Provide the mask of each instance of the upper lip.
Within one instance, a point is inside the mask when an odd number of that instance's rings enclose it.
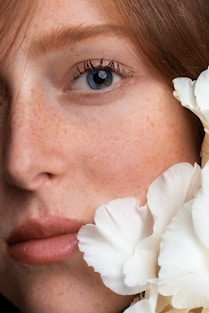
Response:
[[[66,234],[71,233],[77,233],[79,230],[85,223],[77,220],[72,220],[72,219],[54,216],[43,218],[39,220],[31,219],[20,225],[13,230],[8,240],[8,245],[14,245],[21,242],[28,241],[36,239],[43,239]]]

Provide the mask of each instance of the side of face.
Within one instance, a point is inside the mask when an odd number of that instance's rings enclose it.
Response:
[[[186,110],[182,109],[172,95],[172,91],[161,77],[137,51],[125,35],[109,31],[108,20],[94,1],[76,0],[61,0],[39,3],[23,43],[13,59],[9,61],[5,71],[1,76],[7,82],[10,98],[2,97],[2,103],[0,107],[1,147],[0,169],[1,173],[0,198],[0,291],[17,305],[23,313],[79,313],[84,311],[88,313],[119,312],[129,304],[131,297],[123,297],[114,294],[104,287],[98,275],[86,266],[79,251],[62,261],[49,264],[37,265],[25,264],[14,259],[9,255],[7,241],[14,229],[29,219],[41,220],[48,216],[59,216],[84,223],[92,223],[96,208],[101,204],[116,198],[131,196],[139,198],[142,204],[146,199],[146,191],[152,180],[174,163],[185,161],[193,163],[197,160],[199,152],[194,148],[191,116]],[[81,35],[81,27],[86,30]],[[65,39],[60,39],[65,32]]]

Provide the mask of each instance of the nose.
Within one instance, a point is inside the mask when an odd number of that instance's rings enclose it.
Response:
[[[19,91],[18,95],[11,104],[6,125],[6,133],[3,151],[3,160],[4,176],[6,179],[7,183],[11,184],[26,190],[35,190],[39,188],[44,184],[48,183],[54,179],[54,178],[64,174],[65,170],[64,160],[59,149],[60,145],[59,146],[58,138],[55,126],[56,122],[52,118],[49,106],[47,106],[44,94],[40,95],[31,90],[30,92],[22,93]]]

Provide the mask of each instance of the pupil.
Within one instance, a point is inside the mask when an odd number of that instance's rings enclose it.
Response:
[[[107,77],[107,72],[104,71],[104,70],[100,70],[94,74],[93,77],[95,83],[98,84],[102,84]]]

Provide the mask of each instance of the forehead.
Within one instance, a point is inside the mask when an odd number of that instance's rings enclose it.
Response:
[[[8,48],[9,52],[4,57],[0,46],[0,68],[3,79],[7,79],[7,73],[11,73],[17,64],[25,64],[28,60],[33,59],[42,55],[46,55],[51,52],[56,52],[65,48],[70,48],[72,53],[75,45],[82,41],[89,38],[89,41],[86,41],[86,45],[93,51],[95,45],[99,42],[103,42],[103,48],[106,44],[109,48],[117,46],[118,39],[130,45],[130,33],[127,27],[117,21],[113,20],[109,16],[106,10],[111,1],[106,3],[104,9],[99,0],[37,0],[35,3],[29,4],[28,19],[26,23],[22,23],[20,28],[12,43],[11,48]],[[16,21],[20,23],[24,20],[21,14],[19,20],[17,15]],[[9,36],[10,31],[6,31],[5,37]],[[13,18],[16,16],[13,13]],[[137,48],[133,46],[134,50]],[[80,54],[82,49],[80,49]]]
[[[3,29],[3,39],[1,40],[4,45],[1,44],[0,53],[0,65],[2,69],[8,62],[12,62],[14,56],[21,51],[26,51],[29,46],[38,38],[42,38],[62,29],[67,27],[94,26],[102,25],[107,23],[107,17],[98,1],[96,0],[42,0],[38,0],[33,3],[27,3],[28,10],[26,16],[20,12],[24,10],[26,6],[15,13],[11,11],[10,17],[17,25],[17,32],[13,34],[13,27],[7,23],[8,18],[2,19]],[[5,41],[9,41],[5,48]],[[26,21],[23,24],[22,21]],[[25,18],[27,15],[28,19]]]
[[[108,47],[109,51],[114,55],[115,51],[120,51],[122,55],[126,55],[130,54],[137,59],[137,63],[148,63],[141,49],[133,39],[133,32],[127,25],[120,20],[113,9],[112,0],[107,0],[103,8],[101,0],[38,0],[32,3],[28,2],[29,8],[26,23],[22,23],[21,27],[13,41],[11,46],[8,46],[5,57],[1,51],[2,47],[0,45],[0,78],[8,82],[14,76],[12,71],[17,70],[21,67],[23,71],[25,66],[30,61],[36,60],[42,56],[46,57],[51,53],[66,50],[75,56],[83,54],[85,49],[89,54],[94,55],[95,45],[100,52],[100,57],[104,57],[103,50]],[[112,8],[110,16],[108,13],[108,8]],[[18,22],[23,21],[22,15]],[[83,41],[83,45],[78,45]],[[5,35],[9,34],[8,30]],[[12,17],[15,18],[15,13]]]
[[[98,24],[106,22],[106,18],[104,15],[104,13],[96,0],[52,0],[48,1],[46,0],[42,0],[37,3],[37,7],[31,23],[30,31],[34,34],[34,30],[39,32],[46,31],[54,27],[60,28],[65,25],[75,26],[81,24]]]

